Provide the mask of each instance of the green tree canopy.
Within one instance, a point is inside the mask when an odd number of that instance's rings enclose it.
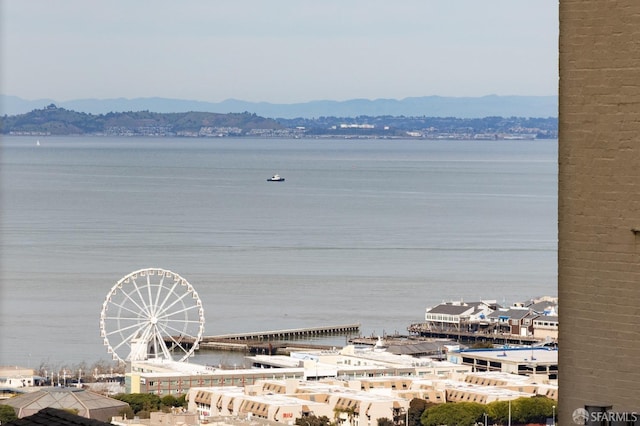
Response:
[[[297,418],[295,421],[295,425],[302,426],[328,426],[332,424],[330,419],[326,416],[319,416],[321,417],[313,416],[306,416],[302,418]]]
[[[384,417],[380,418],[378,418],[377,422],[377,426],[394,426],[394,424],[392,420],[388,418]]]
[[[18,418],[13,407],[6,405],[4,405],[0,404],[0,423],[4,424],[10,421],[16,420]]]
[[[427,408],[437,405],[420,398],[415,398],[410,401],[410,405],[408,411],[408,426],[422,426],[421,419],[422,415]]]
[[[557,406],[557,402],[552,399],[542,396],[519,398],[511,401],[511,421],[517,423],[545,423],[546,419],[552,417],[553,413],[553,407]],[[486,411],[490,419],[498,423],[508,423],[509,417],[509,401],[495,401],[486,405]]]
[[[175,396],[171,395],[167,395],[163,397],[162,396],[161,401],[162,405],[168,407],[176,407],[182,405],[177,402],[177,398]]]
[[[114,398],[120,400],[129,404],[133,410],[136,415],[141,411],[157,411],[160,409],[161,401],[159,395],[149,394],[133,393],[135,394],[119,394],[114,396]]]
[[[130,406],[127,406],[122,408],[118,411],[118,415],[128,419],[134,419],[132,418],[136,415],[135,414],[133,410]]]
[[[429,408],[422,414],[422,422],[423,426],[438,426],[442,425],[453,426],[468,426],[480,421],[485,411],[485,405],[472,402],[458,402],[456,403],[448,403],[440,404]]]

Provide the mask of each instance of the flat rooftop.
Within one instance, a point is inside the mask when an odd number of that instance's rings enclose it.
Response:
[[[491,349],[465,350],[455,353],[462,357],[470,357],[492,361],[524,364],[528,363],[541,364],[557,364],[558,360],[558,350],[546,348],[506,348],[502,349]]]

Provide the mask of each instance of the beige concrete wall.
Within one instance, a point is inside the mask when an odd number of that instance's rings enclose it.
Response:
[[[573,425],[571,414],[574,409],[588,405],[612,405],[614,410],[640,410],[640,235],[631,230],[640,227],[640,1],[560,0],[559,191],[559,228],[560,370],[559,416],[563,425]]]

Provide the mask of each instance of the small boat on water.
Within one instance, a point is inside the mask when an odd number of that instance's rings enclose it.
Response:
[[[285,181],[285,178],[280,176],[281,175],[276,174],[269,178],[268,177],[267,181],[274,182],[281,182]]]

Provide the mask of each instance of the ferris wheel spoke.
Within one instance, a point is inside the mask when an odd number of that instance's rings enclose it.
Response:
[[[111,301],[111,304],[115,307],[121,310],[127,311],[134,314],[139,316],[142,318],[141,314],[145,314],[145,316],[149,316],[148,312],[145,311],[142,307],[137,304],[132,300],[131,301],[139,310],[137,311],[129,307],[123,303],[119,303]]]
[[[201,322],[200,320],[190,319],[173,319],[171,320],[173,323],[192,324],[200,324]]]
[[[192,305],[192,306],[185,307],[182,309],[170,312],[162,312],[161,316],[158,316],[158,318],[167,319],[175,315],[183,313],[190,311],[194,309],[198,309],[200,308],[196,305]]]
[[[158,311],[157,314],[159,315],[163,315],[166,311],[174,306],[178,303],[182,302],[184,307],[184,302],[182,301],[187,295],[191,294],[191,292],[187,292],[177,297],[172,303]],[[196,296],[197,298],[197,293]]]
[[[173,336],[170,335],[168,336],[173,344],[171,347],[172,350],[175,350],[176,348],[180,349],[183,352],[187,353],[189,352],[185,345],[184,347],[181,341],[176,340]],[[194,336],[188,336],[188,335],[185,337],[194,338]],[[194,344],[196,343],[194,340]]]
[[[196,337],[191,333],[198,333],[201,329],[199,321],[195,321],[173,321],[170,323],[163,323],[162,327],[166,334],[174,335],[178,334],[193,338]]]
[[[167,346],[163,336],[156,324],[154,328],[156,332],[155,331],[155,336],[153,344],[156,355],[158,352],[158,346],[160,346],[160,348],[164,356],[169,359],[171,358],[171,355],[168,347]]]
[[[135,291],[139,298],[139,304],[132,298],[129,299],[140,309],[148,315],[151,316],[151,312],[150,307],[147,303],[145,298],[142,294],[139,286],[136,280],[133,276],[131,280],[134,288],[132,292]]]
[[[178,350],[183,353],[186,354],[190,353],[189,352],[189,350],[184,346],[178,343],[175,343],[171,348],[171,350]]]
[[[146,321],[147,319],[143,317],[139,316],[133,317],[106,316],[102,318],[105,320],[132,321]]]
[[[148,302],[147,306],[149,310],[151,315],[155,315],[155,309],[154,309],[152,293],[151,288],[151,276],[148,272],[146,275],[146,284],[148,296]]]
[[[140,327],[132,333],[130,334],[125,338],[123,338],[121,342],[117,345],[113,347],[114,353],[124,345],[130,345],[132,339],[136,337],[138,335],[140,335],[139,331],[142,330],[150,328],[150,324],[146,324],[142,327]],[[145,334],[143,331],[143,335]]]
[[[191,335],[186,329],[178,329],[174,327],[170,327],[162,326],[162,331],[164,336],[177,344],[181,344],[179,343],[186,339],[196,341],[196,336]]]
[[[181,333],[186,333],[188,329],[189,325],[195,324],[200,322],[184,320],[176,320],[178,321],[164,322],[162,324],[163,330],[170,330]],[[192,337],[194,336],[189,336]]]
[[[158,285],[158,290],[156,293],[155,301],[153,306],[157,308],[156,309],[160,306],[159,301],[162,290],[165,288],[164,285],[165,274],[162,274],[161,277],[160,281]]]
[[[174,294],[178,295],[175,293],[175,289],[178,285],[180,281],[181,280],[176,280],[173,285],[168,291],[163,300],[162,303],[158,304],[157,307],[156,315],[162,315],[163,312],[165,308],[164,307],[167,302],[173,293]]]
[[[136,307],[139,309],[138,314],[142,312],[146,314],[148,317],[149,313],[149,312],[144,305],[144,302],[141,298],[142,305],[137,301],[133,298],[132,298],[130,293],[124,292],[123,293],[126,298],[126,299],[122,301],[122,303],[110,302],[117,306],[130,311],[130,312],[137,313],[133,309],[127,308],[123,303],[127,301],[128,300]],[[139,292],[138,290],[138,294],[140,294]],[[137,290],[137,285],[136,288]]]
[[[105,336],[108,336],[119,333],[122,334],[122,332],[135,328],[139,330],[140,329],[146,324],[141,323],[137,323],[131,325],[122,327],[109,332],[105,332]]]
[[[194,336],[186,332],[186,330],[181,330],[171,326],[166,325],[163,327],[163,331],[165,331],[168,329],[180,333],[181,336],[184,337],[195,339],[196,336]],[[174,339],[171,333],[167,333],[168,337],[170,337],[173,341]]]

